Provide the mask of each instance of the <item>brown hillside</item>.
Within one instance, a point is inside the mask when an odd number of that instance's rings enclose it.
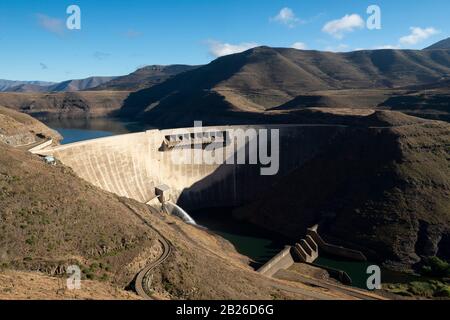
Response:
[[[56,143],[62,138],[56,131],[52,130],[30,116],[4,107],[0,106],[0,143],[5,143],[14,146],[31,146],[36,143],[46,141],[44,140],[53,139]]]

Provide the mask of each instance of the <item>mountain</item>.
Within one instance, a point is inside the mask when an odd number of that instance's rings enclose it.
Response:
[[[301,96],[330,91],[343,92],[347,90],[390,90],[411,85],[421,85],[438,82],[450,75],[450,50],[431,51],[397,50],[382,50],[339,53],[300,50],[281,48],[258,47],[242,53],[222,57],[205,66],[180,74],[158,85],[131,94],[121,111],[122,116],[139,118],[155,124],[189,125],[195,120],[203,120],[209,123],[217,123],[244,113],[261,113],[280,106]]]
[[[0,78],[0,92],[10,91],[12,87],[13,88],[21,86],[32,86],[41,87],[54,85],[55,84],[51,82],[35,81],[22,81],[2,80]]]
[[[156,65],[141,68],[134,72],[128,75],[115,78],[115,79],[102,84],[95,88],[95,90],[110,90],[131,91],[135,91],[153,86],[163,82],[171,77],[186,71],[195,69],[198,66],[180,65],[170,65],[166,66]]]
[[[27,84],[22,84],[15,86],[11,87],[4,91],[4,92],[8,92],[27,93],[49,92],[49,88],[50,87],[56,84],[49,85],[45,85]]]
[[[4,80],[0,80],[0,88],[3,88],[0,91],[7,92],[70,92],[88,90],[115,79],[115,77],[90,77],[90,78],[75,80],[68,80],[63,82],[57,83],[51,83],[35,81],[29,82],[21,82]]]
[[[181,65],[170,65],[166,66],[156,65],[152,65],[140,69],[128,75],[117,77],[93,77],[77,80],[69,80],[58,83],[49,83],[36,81],[26,82],[21,82],[4,80],[0,80],[0,91],[7,92],[26,92],[31,93],[44,92],[70,92],[92,90],[100,91],[104,90],[123,91],[135,91],[150,87],[159,84],[172,77],[178,74],[197,68],[197,66]]]
[[[89,78],[77,80],[71,80],[65,81],[49,87],[47,91],[54,92],[70,92],[88,90],[96,87],[102,84],[111,81],[117,77],[89,77]]]
[[[424,49],[425,50],[434,50],[439,49],[450,50],[450,37],[446,39],[445,39],[434,44]]]

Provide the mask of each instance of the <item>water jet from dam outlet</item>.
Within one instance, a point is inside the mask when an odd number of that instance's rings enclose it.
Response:
[[[193,225],[197,225],[196,221],[184,210],[179,206],[169,201],[164,203],[164,208],[167,212],[167,213],[178,217],[184,221],[186,223]]]

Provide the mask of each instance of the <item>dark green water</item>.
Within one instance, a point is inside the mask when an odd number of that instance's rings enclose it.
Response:
[[[314,264],[319,266],[323,266],[339,270],[345,271],[349,275],[352,280],[352,285],[359,288],[367,289],[367,280],[370,275],[367,274],[367,268],[372,265],[375,265],[375,263],[365,262],[357,262],[338,259],[340,258],[320,256],[315,262]]]
[[[200,225],[230,241],[235,247],[237,251],[253,260],[252,267],[257,268],[261,266],[272,258],[282,250],[287,243],[280,236],[248,223],[233,218],[232,213],[232,209],[228,208],[215,208],[213,209],[206,209],[189,213],[196,221]]]

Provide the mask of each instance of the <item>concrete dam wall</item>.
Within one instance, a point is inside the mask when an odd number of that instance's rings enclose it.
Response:
[[[256,198],[262,191],[266,190],[281,178],[313,157],[336,140],[340,133],[345,130],[345,126],[309,125],[284,125],[282,126],[232,126],[203,128],[202,133],[193,128],[166,130],[152,130],[140,133],[115,136],[39,150],[35,152],[44,156],[51,155],[74,170],[77,175],[104,190],[145,203],[155,198],[155,187],[164,184],[170,187],[170,200],[189,210],[205,208],[242,205]],[[259,164],[250,164],[254,161],[249,152],[245,153],[245,164],[230,164],[180,163],[176,160],[186,155],[186,149],[193,150],[200,145],[203,152],[212,155],[222,151],[227,159],[237,157],[244,147],[247,152],[255,140],[261,141],[264,130],[278,129],[279,135],[279,169],[277,175],[262,175],[260,170],[266,166]],[[227,132],[237,130],[241,132],[236,135],[238,141],[241,137],[245,143],[240,148],[236,141],[227,137]],[[224,133],[222,141],[209,132]],[[209,151],[204,147],[216,143],[215,151]],[[275,142],[269,133],[267,142],[271,145]],[[257,135],[246,135],[251,129]],[[229,148],[230,144],[234,144],[234,148]]]

